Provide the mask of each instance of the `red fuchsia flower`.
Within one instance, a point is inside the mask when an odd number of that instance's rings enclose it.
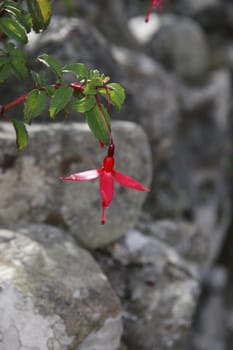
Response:
[[[148,11],[146,17],[145,16],[145,21],[148,22],[150,18],[151,13],[154,7],[156,7],[157,12],[158,11],[162,11],[160,10],[162,9],[164,0],[150,0],[150,3]]]
[[[108,155],[104,158],[103,162],[103,166],[100,168],[90,170],[78,173],[72,174],[69,176],[61,178],[64,180],[81,181],[85,181],[94,180],[100,177],[100,192],[102,199],[102,213],[101,222],[103,225],[106,221],[106,210],[110,205],[113,199],[114,195],[114,181],[118,182],[120,185],[141,191],[148,192],[151,190],[147,188],[134,179],[114,169],[114,144],[110,144],[108,150]]]

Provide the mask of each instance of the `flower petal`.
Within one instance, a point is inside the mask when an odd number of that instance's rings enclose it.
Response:
[[[105,172],[104,170],[103,174],[100,179],[100,191],[102,199],[102,206],[104,207],[108,207],[111,203],[112,200],[114,196],[114,184],[112,174],[111,172]]]
[[[150,192],[150,189],[145,187],[140,183],[136,180],[122,173],[115,170],[114,171],[113,169],[112,174],[114,178],[120,185],[124,186],[141,191],[148,192]]]
[[[66,177],[62,177],[63,180],[83,181],[87,181],[96,179],[102,175],[103,173],[103,169],[101,168],[97,169],[95,169],[82,172],[78,173],[72,174]]]

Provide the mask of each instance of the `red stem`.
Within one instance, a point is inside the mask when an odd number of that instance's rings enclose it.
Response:
[[[78,91],[83,92],[84,88],[83,89],[83,85],[78,82],[75,82],[68,85],[73,88],[73,89]]]
[[[0,112],[0,114],[2,114],[15,106],[20,103],[24,102],[26,99],[28,95],[28,93],[27,93],[23,95],[14,100],[8,104],[1,107]]]
[[[113,157],[114,155],[115,145],[112,143],[110,143],[108,149],[108,157]]]
[[[6,118],[5,112],[6,112],[17,105],[25,101],[28,95],[28,93],[25,93],[25,94],[21,96],[9,103],[0,107],[0,115],[5,118]],[[95,95],[96,102],[103,120],[108,132],[110,141],[110,144],[113,144],[113,140],[110,127],[109,126],[103,111],[102,107],[100,103],[97,95]],[[75,82],[68,85],[75,90],[82,92],[83,92],[84,88],[79,82]],[[106,88],[108,96],[108,112],[109,110],[110,99],[109,94],[107,88]],[[52,86],[56,89],[59,89],[60,85],[59,84],[55,84]],[[40,90],[44,90],[42,87],[41,89],[37,89]]]
[[[159,11],[161,10],[163,6],[163,2],[165,1],[161,0],[150,0],[150,3],[149,8],[146,15],[145,20],[145,22],[149,22],[150,16],[152,11],[155,6],[156,8],[156,10]]]
[[[96,86],[96,89],[101,90],[99,89],[103,89],[106,91],[107,97],[107,101],[108,105],[107,109],[109,113],[110,111],[110,98],[109,89],[108,87],[103,85],[104,86]]]
[[[0,106],[0,114],[2,115],[9,110],[19,104],[25,101],[28,95],[28,93],[25,93],[25,94],[21,96],[7,104],[2,106]],[[82,85],[81,86],[79,82],[75,82],[68,85],[73,88],[73,89],[78,91],[83,92],[84,89]],[[57,89],[61,86],[58,84],[56,84],[52,86],[56,89]],[[44,90],[42,87],[41,89],[37,89],[40,90]]]

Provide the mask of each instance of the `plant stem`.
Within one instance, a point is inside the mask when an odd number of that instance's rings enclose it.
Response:
[[[2,106],[0,106],[0,114],[2,115],[9,110],[19,104],[25,101],[29,93],[25,93],[25,94],[21,96],[7,104]],[[78,91],[83,92],[83,87],[79,82],[75,82],[68,85],[73,88],[73,89]],[[56,89],[59,89],[60,85],[58,84],[56,84],[52,86]],[[38,88],[38,90],[46,90],[43,88]]]
[[[83,89],[83,85],[78,82],[75,82],[68,85],[73,88],[73,89],[78,91],[83,92],[84,88]]]
[[[26,99],[28,95],[28,93],[25,94],[21,96],[9,103],[1,107],[0,112],[0,114],[2,114],[20,103],[24,102]]]
[[[96,86],[97,91],[98,90],[103,89],[106,91],[107,99],[108,106],[107,109],[109,114],[110,110],[110,97],[109,88],[107,86],[103,85],[101,86]]]

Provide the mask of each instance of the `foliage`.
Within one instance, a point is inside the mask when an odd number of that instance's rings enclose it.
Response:
[[[88,70],[83,63],[67,64],[63,66],[56,58],[45,53],[37,58],[44,68],[38,72],[28,70],[27,56],[21,46],[28,42],[28,34],[33,30],[38,33],[46,29],[49,24],[52,13],[51,0],[3,0],[0,4],[0,38],[2,42],[0,49],[0,83],[3,83],[13,73],[18,80],[23,80],[30,76],[34,83],[34,88],[7,104],[0,106],[0,116],[11,121],[16,133],[16,145],[17,151],[21,151],[28,145],[28,136],[26,125],[30,125],[34,119],[39,117],[44,110],[48,109],[50,119],[54,120],[60,111],[65,111],[69,108],[85,115],[89,127],[95,138],[100,142],[101,146],[108,145],[107,155],[104,159],[102,168],[87,171],[71,175],[62,179],[66,180],[85,181],[100,178],[100,192],[102,200],[102,210],[101,224],[106,222],[106,210],[110,205],[114,195],[114,180],[122,185],[141,191],[148,192],[149,190],[134,179],[114,169],[114,144],[111,130],[110,109],[111,105],[120,110],[125,98],[125,93],[123,87],[117,83],[110,83],[110,77],[106,76],[95,69]],[[14,118],[10,119],[6,112],[21,103],[24,103],[23,114],[23,122]],[[154,6],[158,11],[163,4],[163,0],[151,0],[145,20],[148,21]],[[53,72],[54,82],[51,86],[46,79],[46,68]],[[67,73],[74,75],[74,82],[67,83],[64,77]],[[72,10],[72,0],[65,0],[68,9]]]
[[[48,25],[52,14],[51,0],[30,0],[18,2],[11,0],[4,0],[0,5],[0,33],[3,45],[0,49],[0,83],[4,82],[11,74],[15,75],[17,79],[24,80],[29,74],[33,80],[35,85],[34,89],[26,94],[6,105],[1,107],[1,116],[9,118],[5,113],[18,104],[24,101],[24,122],[12,119],[12,122],[16,132],[16,140],[17,150],[20,151],[26,147],[28,139],[26,124],[30,125],[48,106],[49,117],[54,120],[58,113],[66,110],[70,108],[85,115],[88,124],[94,136],[101,142],[105,144],[109,144],[112,138],[111,134],[110,109],[110,104],[120,110],[125,98],[124,90],[118,83],[110,83],[110,78],[101,73],[95,69],[88,70],[83,63],[67,64],[63,66],[57,59],[49,55],[45,54],[38,57],[38,61],[42,64],[43,68],[40,72],[30,71],[27,69],[28,64],[26,55],[20,45],[28,43],[28,34],[33,30],[37,32],[43,31]],[[48,84],[46,77],[46,69],[48,69],[54,74],[54,85]],[[64,76],[68,73],[72,73],[74,77],[74,81],[69,84],[65,83]],[[23,4],[28,6],[26,11]]]

